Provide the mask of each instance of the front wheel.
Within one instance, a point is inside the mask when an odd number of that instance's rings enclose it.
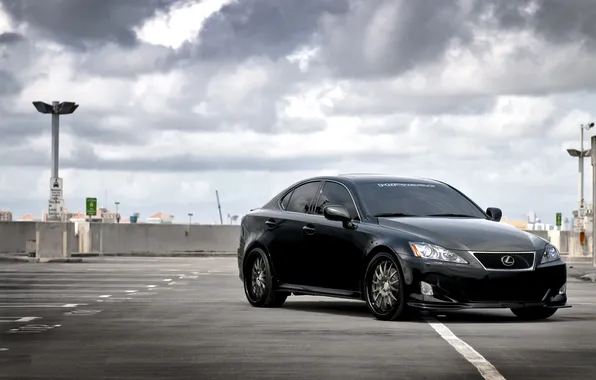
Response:
[[[556,308],[536,307],[526,307],[522,308],[517,308],[511,309],[512,313],[521,319],[526,320],[539,320],[546,319],[554,315],[557,310]]]
[[[246,298],[251,305],[257,307],[278,307],[283,305],[289,294],[285,292],[276,291],[274,287],[275,282],[268,257],[261,248],[256,248],[247,255],[247,262],[244,271],[244,290]]]
[[[396,259],[388,253],[379,253],[370,262],[366,270],[364,278],[364,288],[365,300],[368,308],[375,318],[380,320],[391,321],[405,319],[409,314],[409,309],[406,303],[403,277]]]

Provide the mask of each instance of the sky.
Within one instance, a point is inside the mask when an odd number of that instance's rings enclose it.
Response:
[[[15,217],[47,209],[50,180],[50,116],[37,113],[31,102],[73,101],[81,105],[74,114],[60,118],[60,176],[64,182],[65,206],[72,211],[84,211],[86,197],[97,197],[99,205],[113,210],[116,200],[124,217],[138,211],[142,219],[158,212],[175,215],[175,222],[185,223],[191,211],[195,222],[219,223],[215,191],[219,192],[223,214],[242,215],[265,202],[282,189],[303,178],[324,174],[368,172],[440,179],[458,188],[483,207],[500,207],[508,219],[520,219],[533,210],[545,222],[554,223],[556,211],[569,217],[578,202],[578,163],[565,150],[579,147],[580,126],[596,120],[596,8],[591,0],[299,0],[0,0],[0,208],[11,210]],[[591,202],[591,163],[586,159],[585,199]],[[585,132],[585,149],[596,128]]]

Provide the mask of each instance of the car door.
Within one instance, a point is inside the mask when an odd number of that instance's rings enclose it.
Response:
[[[353,220],[360,220],[358,210],[348,189],[342,184],[332,181],[325,181],[313,210],[314,218],[312,223],[314,230],[313,234],[305,242],[305,251],[308,252],[309,260],[316,269],[313,284],[315,286],[333,289],[355,291],[359,290],[360,271],[363,254],[362,242],[358,239],[359,234],[358,230],[344,228],[341,222],[326,220],[323,215],[323,208],[327,205],[341,205],[347,208]]]
[[[307,265],[304,261],[304,241],[305,234],[303,228],[307,222],[307,217],[313,217],[308,213],[312,210],[314,199],[317,195],[321,185],[321,181],[311,181],[298,186],[289,193],[289,199],[283,198],[280,204],[282,211],[265,221],[271,231],[268,235],[267,243],[277,277],[281,282],[291,284],[304,284],[304,278],[308,276]]]

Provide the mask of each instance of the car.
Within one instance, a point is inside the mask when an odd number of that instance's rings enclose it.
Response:
[[[560,308],[568,308],[566,290],[567,268],[556,246],[539,236],[501,222],[502,210],[490,206],[485,211],[461,191],[446,183],[438,180],[377,174],[347,174],[307,178],[293,184],[277,194],[261,207],[252,210],[241,219],[241,230],[237,254],[239,275],[248,303],[255,307],[281,307],[289,296],[324,296],[365,301],[373,317],[380,320],[406,320],[419,311],[442,313],[454,310],[486,308],[509,308],[519,319],[536,320],[549,318]]]

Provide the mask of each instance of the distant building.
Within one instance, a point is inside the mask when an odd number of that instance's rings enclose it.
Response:
[[[146,223],[158,223],[158,224],[162,223],[166,223],[170,224],[173,222],[174,216],[172,215],[168,215],[160,212],[151,216],[146,219]]]
[[[37,217],[31,214],[26,214],[22,216],[16,221],[40,221],[40,218]]]
[[[12,212],[4,210],[0,210],[0,221],[5,222],[12,221],[13,219]]]

